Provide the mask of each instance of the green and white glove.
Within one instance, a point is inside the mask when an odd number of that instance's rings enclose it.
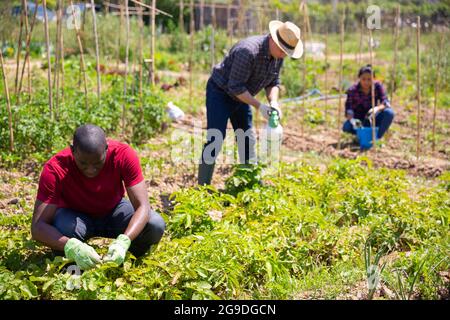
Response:
[[[120,234],[117,238],[117,239],[113,241],[109,248],[108,252],[104,260],[107,261],[111,261],[117,264],[117,265],[121,265],[124,262],[126,254],[131,244],[131,241],[129,237],[124,234]]]
[[[70,238],[67,242],[64,249],[65,254],[68,259],[76,262],[77,266],[84,270],[90,269],[94,267],[101,262],[101,257],[97,253],[94,248],[85,243],[84,243],[79,240],[75,238]]]

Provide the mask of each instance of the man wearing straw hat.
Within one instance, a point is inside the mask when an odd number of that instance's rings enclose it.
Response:
[[[300,39],[301,31],[296,25],[290,22],[273,21],[269,23],[269,34],[246,38],[234,45],[223,61],[214,67],[206,88],[207,130],[207,141],[204,146],[199,166],[198,183],[202,185],[211,183],[215,162],[225,137],[228,120],[230,119],[237,138],[240,162],[246,164],[255,162],[255,137],[252,127],[252,105],[267,121],[273,111],[277,111],[280,118],[282,114],[278,104],[280,77],[280,70],[283,64],[283,59],[288,56],[294,59],[300,58],[303,53],[303,44]],[[255,96],[264,88],[269,104],[258,101]],[[239,139],[238,133],[244,131],[244,139]]]

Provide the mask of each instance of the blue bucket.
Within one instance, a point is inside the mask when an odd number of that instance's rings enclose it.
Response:
[[[361,149],[370,149],[372,146],[372,127],[360,127],[362,128],[357,128],[356,131],[360,146]],[[378,136],[378,133],[379,127],[375,127],[376,137]],[[375,139],[378,140],[377,138]]]

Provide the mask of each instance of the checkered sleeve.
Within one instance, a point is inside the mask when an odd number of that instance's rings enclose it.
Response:
[[[253,66],[254,60],[254,56],[250,50],[246,48],[241,48],[240,50],[236,50],[234,59],[232,63],[228,81],[227,86],[230,93],[235,96],[239,95],[243,93],[248,90],[245,84],[250,77]]]
[[[388,99],[386,91],[384,87],[381,83],[377,82],[377,92],[378,90],[377,100],[379,101],[387,107],[391,107],[389,99]]]

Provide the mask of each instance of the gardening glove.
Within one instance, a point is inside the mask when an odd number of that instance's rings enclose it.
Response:
[[[282,112],[280,108],[279,109],[279,105],[278,101],[273,100],[273,101],[270,102],[270,106],[272,109],[272,111],[277,111],[279,119],[281,119],[282,115]]]
[[[281,112],[279,108],[278,107],[276,108],[263,104],[260,104],[259,109],[261,115],[267,120],[271,119],[270,118],[270,116],[273,110],[277,111],[280,117]]]
[[[113,241],[109,248],[108,252],[104,260],[107,261],[111,261],[117,264],[117,265],[121,265],[124,261],[127,252],[131,244],[131,241],[129,237],[124,234],[120,234],[117,238],[117,239]]]
[[[101,258],[97,253],[94,248],[85,243],[84,243],[79,240],[75,238],[70,238],[67,242],[64,248],[65,256],[70,260],[76,262],[77,266],[84,270],[90,269],[94,267],[99,263],[101,263]]]
[[[372,113],[375,112],[375,116],[379,113],[380,109],[379,107],[373,107],[375,108],[371,108],[368,112],[366,116],[366,117],[370,119],[372,117]]]

